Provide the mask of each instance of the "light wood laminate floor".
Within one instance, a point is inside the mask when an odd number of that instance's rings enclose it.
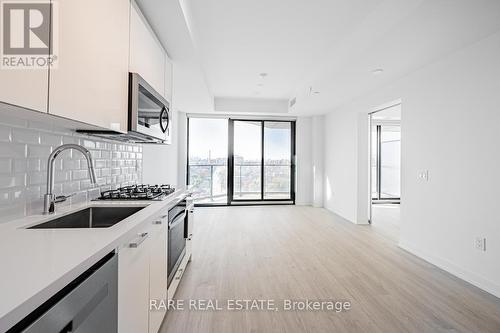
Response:
[[[416,257],[402,250],[388,238],[379,234],[370,227],[351,224],[323,209],[293,206],[274,206],[270,207],[241,207],[197,208],[193,257],[176,294],[176,299],[217,299],[222,302],[228,299],[275,299],[278,306],[283,299],[346,300],[351,302],[351,310],[339,313],[328,311],[240,311],[169,311],[162,327],[161,332],[350,332],[487,332],[500,333],[500,300]]]

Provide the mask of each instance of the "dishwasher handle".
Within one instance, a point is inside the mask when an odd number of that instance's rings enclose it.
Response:
[[[142,232],[144,233],[140,233],[138,238],[129,244],[129,247],[132,248],[138,248],[145,240],[148,236],[148,232]]]

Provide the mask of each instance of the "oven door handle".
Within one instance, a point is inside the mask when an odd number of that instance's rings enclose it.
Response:
[[[179,224],[184,222],[184,218],[186,217],[186,213],[185,212],[181,215],[180,215],[171,222],[169,224],[169,229],[173,229],[175,227]]]

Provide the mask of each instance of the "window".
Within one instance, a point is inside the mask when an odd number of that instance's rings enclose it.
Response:
[[[188,183],[195,186],[196,191],[194,198],[196,203],[227,203],[227,163],[228,141],[228,119],[190,118],[188,131],[189,139]]]
[[[280,201],[287,203],[294,203],[294,165],[293,161],[295,142],[295,121],[240,120],[228,119],[198,118],[190,117],[188,121],[188,184],[195,186],[195,204],[228,204],[245,202]]]

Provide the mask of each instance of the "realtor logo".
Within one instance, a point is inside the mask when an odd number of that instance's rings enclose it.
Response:
[[[57,58],[54,54],[54,29],[56,21],[55,5],[48,0],[43,1],[1,1],[1,26],[2,30],[1,34],[2,38],[1,69],[31,69],[36,68],[45,69],[49,66],[53,67]]]

